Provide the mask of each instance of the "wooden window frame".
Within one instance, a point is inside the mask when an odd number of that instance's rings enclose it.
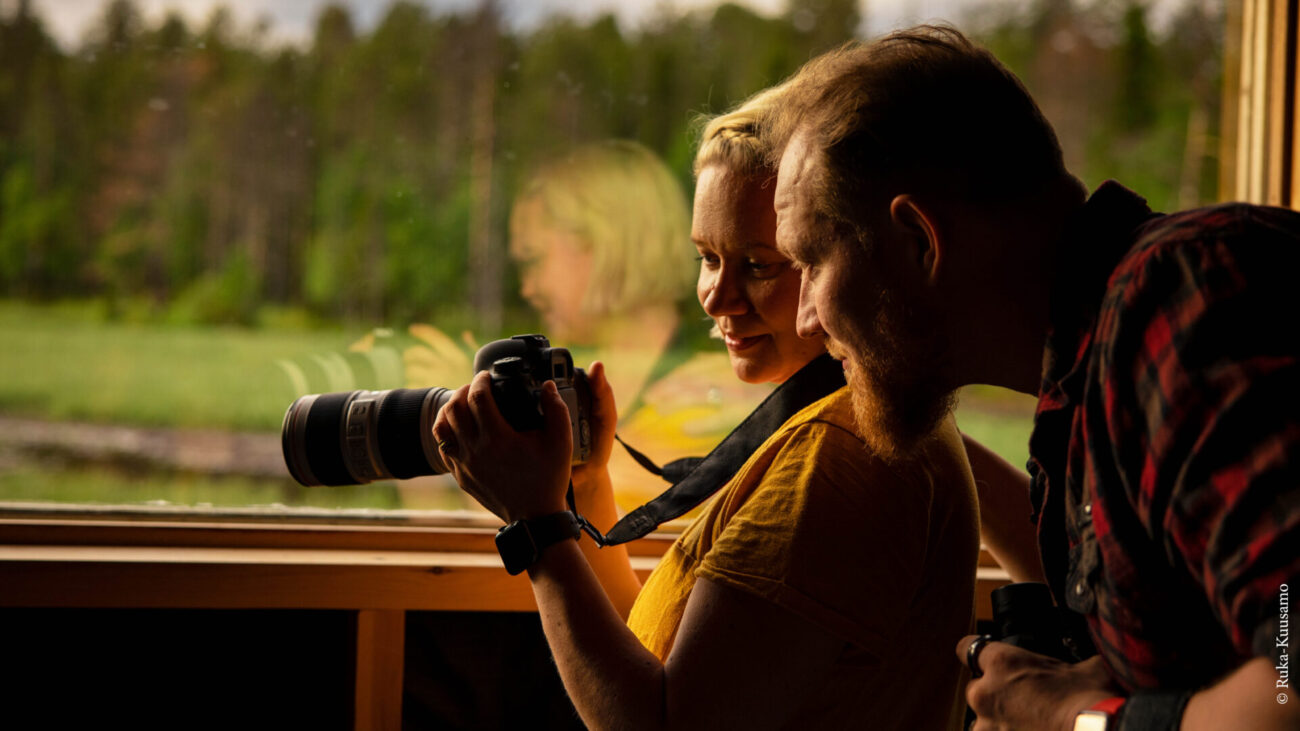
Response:
[[[401,729],[406,610],[477,611],[537,611],[527,576],[509,576],[503,569],[493,541],[498,521],[488,516],[464,515],[448,521],[333,519],[328,522],[287,521],[270,515],[263,520],[241,514],[221,521],[210,516],[200,520],[179,511],[167,516],[122,510],[25,509],[0,512],[0,608],[295,609],[355,610],[354,727],[358,729]],[[658,532],[629,545],[634,569],[644,579],[676,536]]]
[[[334,519],[330,522],[287,521],[270,517],[256,520],[244,515],[225,520],[195,519],[180,511],[165,517],[109,509],[70,515],[67,509],[0,510],[0,608],[329,609],[357,611],[353,726],[358,729],[400,729],[406,610],[463,611],[537,611],[527,576],[509,576],[503,569],[493,541],[498,521],[489,516],[458,515],[454,525],[434,521]],[[627,545],[635,569],[643,581],[677,536],[670,532],[657,532]],[[977,572],[977,617],[991,618],[990,591],[1010,580],[988,553],[982,551]]]
[[[1300,97],[1300,43],[1300,10],[1294,0],[1244,0],[1240,3],[1230,3],[1225,48],[1225,79],[1220,161],[1220,199],[1288,207],[1300,211],[1300,157],[1296,148],[1300,135],[1300,116],[1297,112],[1297,101]]]

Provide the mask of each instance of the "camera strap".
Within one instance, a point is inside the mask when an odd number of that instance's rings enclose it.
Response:
[[[620,441],[635,460],[648,470],[673,483],[664,493],[626,515],[603,536],[576,511],[571,483],[567,496],[569,507],[574,511],[583,530],[600,546],[621,544],[643,537],[663,523],[683,515],[710,497],[730,481],[755,451],[790,418],[804,408],[846,385],[843,370],[839,362],[824,353],[810,362],[779,386],[704,458],[692,457],[669,462],[661,468],[643,454]]]

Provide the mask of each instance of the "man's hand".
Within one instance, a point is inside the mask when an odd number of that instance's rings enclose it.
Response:
[[[967,700],[977,717],[971,731],[1071,731],[1076,715],[1099,701],[1122,693],[1110,680],[1099,656],[1077,664],[1069,664],[1001,642],[990,642],[978,654],[978,666],[984,675],[969,682],[966,691]],[[965,664],[967,649],[976,636],[972,635],[961,639],[956,647],[958,659]]]
[[[492,395],[490,375],[483,371],[467,386],[459,388],[440,412],[432,429],[442,457],[460,486],[486,508],[507,522],[553,514],[567,509],[565,498],[570,475],[572,436],[567,408],[552,381],[544,383],[541,396],[544,426],[539,430],[517,432],[499,412]]]

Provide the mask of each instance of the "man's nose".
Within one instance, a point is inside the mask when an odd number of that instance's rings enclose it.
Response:
[[[820,322],[813,295],[812,289],[806,281],[801,282],[798,307],[796,318],[796,331],[799,336],[805,338],[821,338],[825,333]]]

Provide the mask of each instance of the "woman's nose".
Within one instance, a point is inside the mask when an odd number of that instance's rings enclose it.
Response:
[[[720,271],[715,273],[707,284],[701,298],[701,303],[706,313],[712,317],[735,316],[747,313],[750,308],[742,287],[725,267]]]

